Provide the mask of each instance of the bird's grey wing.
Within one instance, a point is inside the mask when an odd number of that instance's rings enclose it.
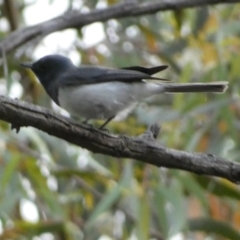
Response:
[[[71,72],[65,74],[61,76],[61,81],[63,81],[65,85],[71,85],[92,84],[108,82],[116,82],[114,81],[123,82],[139,82],[143,80],[144,79],[153,79],[157,80],[166,81],[166,79],[159,78],[155,77],[153,77],[149,74],[147,72],[146,68],[138,67],[133,67],[133,69],[116,69],[106,68],[96,67],[84,66],[82,67],[77,69]]]

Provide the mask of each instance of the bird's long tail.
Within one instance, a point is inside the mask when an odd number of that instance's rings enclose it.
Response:
[[[218,81],[220,82],[202,83],[170,83],[164,84],[164,92],[169,93],[176,93],[195,92],[209,92],[222,93],[226,90],[228,86],[228,82],[224,81]]]

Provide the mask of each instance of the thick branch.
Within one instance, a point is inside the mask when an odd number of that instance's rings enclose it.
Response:
[[[44,22],[31,27],[20,29],[12,33],[0,42],[0,49],[4,48],[6,53],[32,40],[37,37],[42,37],[54,32],[62,30],[69,28],[80,28],[88,24],[98,21],[105,21],[113,18],[117,19],[125,17],[129,17],[155,13],[159,11],[174,10],[179,9],[196,7],[208,5],[219,4],[227,3],[227,4],[240,2],[240,0],[196,0],[192,1],[188,0],[161,0],[163,1],[142,2],[144,3],[132,2],[126,2],[109,7],[105,9],[95,9],[88,13],[80,13],[77,11],[69,11],[63,15]],[[0,54],[1,57],[1,51]]]
[[[0,98],[0,119],[11,123],[13,127],[18,128],[24,126],[32,126],[49,134],[60,138],[96,153],[100,153],[117,157],[131,158],[160,167],[174,168],[189,171],[195,173],[222,177],[234,182],[240,182],[240,164],[228,161],[216,156],[210,154],[196,153],[192,153],[166,148],[153,141],[149,134],[144,134],[143,136],[139,137],[116,136],[96,129],[88,125],[80,125],[70,119],[55,114],[51,111],[28,103],[17,100],[13,100],[2,96]]]

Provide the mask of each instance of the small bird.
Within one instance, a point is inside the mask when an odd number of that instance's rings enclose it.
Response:
[[[204,83],[170,83],[165,79],[151,76],[166,69],[169,66],[165,65],[149,68],[137,66],[127,67],[119,69],[114,69],[102,67],[86,66],[76,67],[69,58],[59,55],[48,55],[33,63],[22,63],[21,65],[32,70],[39,80],[48,94],[55,103],[66,110],[72,115],[76,117],[82,116],[87,121],[91,119],[101,119],[105,120],[104,124],[99,128],[101,129],[107,125],[112,119],[117,120],[123,120],[134,108],[138,102],[153,95],[163,93],[207,92],[213,92],[222,93],[226,90],[228,83],[224,81],[220,82]],[[145,80],[156,80],[160,83],[149,82]]]

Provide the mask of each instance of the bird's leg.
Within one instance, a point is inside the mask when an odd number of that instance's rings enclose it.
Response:
[[[88,126],[92,127],[94,126],[90,123],[88,123],[90,119],[85,119],[83,122],[82,120],[82,124],[88,125]]]
[[[108,118],[99,128],[99,130],[101,130],[112,120],[115,116]]]

